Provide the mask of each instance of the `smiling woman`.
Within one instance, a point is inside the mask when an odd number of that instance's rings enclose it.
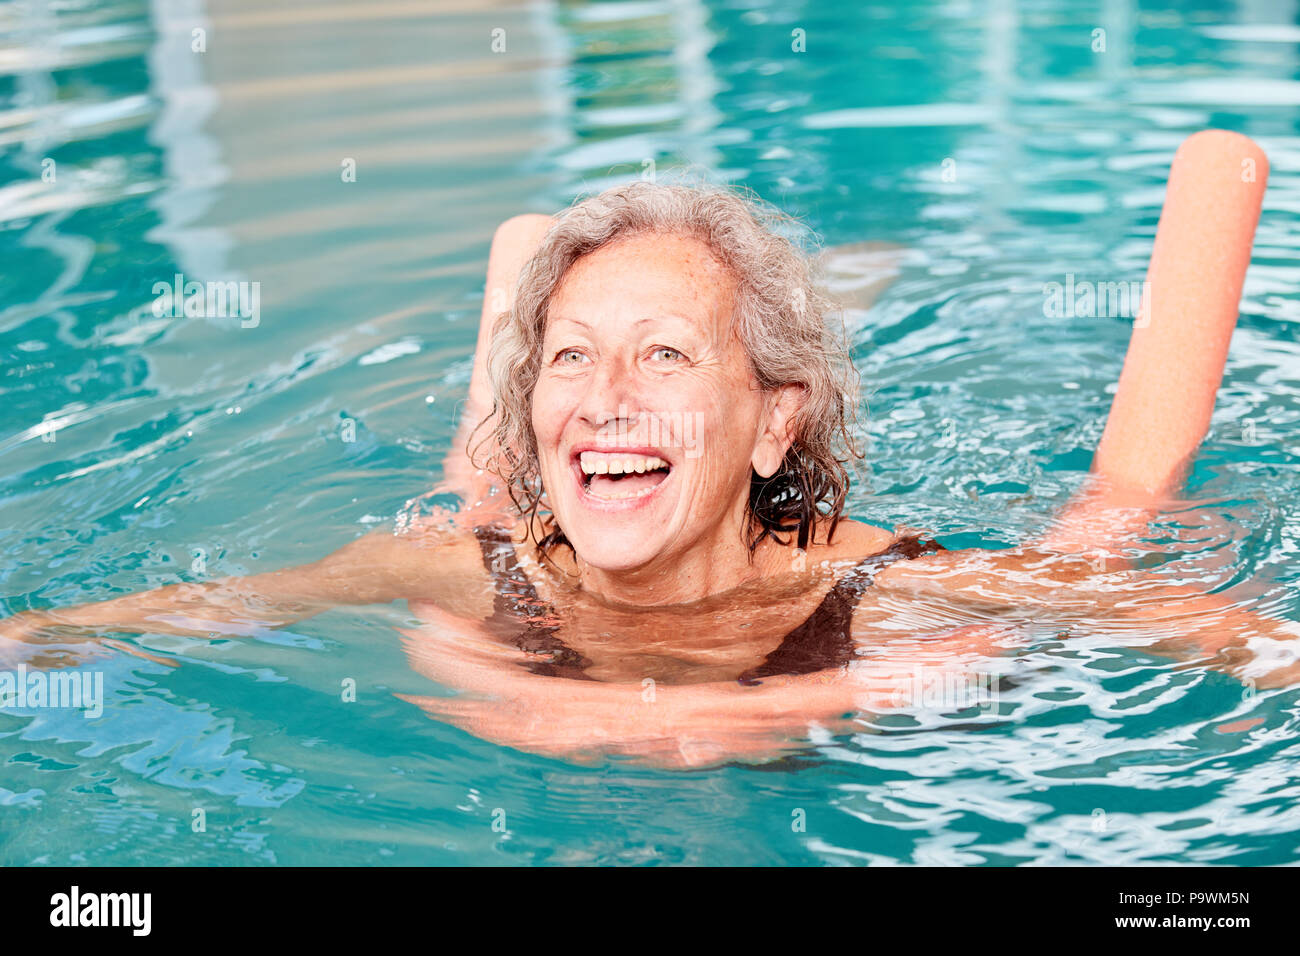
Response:
[[[1091,486],[1046,536],[1017,549],[960,551],[842,517],[857,391],[842,330],[814,282],[814,265],[779,232],[783,219],[727,189],[636,183],[602,192],[557,216],[510,219],[493,244],[468,419],[481,421],[474,443],[481,471],[455,448],[446,465],[447,482],[467,499],[463,510],[361,538],[315,564],[255,576],[167,588],[93,605],[19,615],[0,624],[0,635],[33,643],[88,629],[234,634],[294,621],[336,605],[406,600],[421,624],[403,631],[412,668],[459,696],[402,695],[431,714],[492,740],[573,760],[618,755],[675,767],[769,758],[805,744],[811,725],[837,729],[856,710],[906,706],[900,685],[923,669],[947,675],[990,667],[1030,619],[1060,626],[1108,615],[1119,627],[1160,624],[1173,601],[1192,620],[1151,646],[1165,652],[1215,655],[1220,666],[1263,683],[1294,680],[1295,664],[1259,669],[1259,639],[1295,637],[1286,624],[1240,612],[1225,595],[1206,596],[1138,570],[1125,546],[1176,489],[1184,462],[1203,436],[1233,322],[1241,275],[1222,277],[1211,240],[1194,229],[1235,211],[1237,256],[1228,271],[1244,272],[1259,192],[1228,198],[1220,214],[1179,227],[1206,242],[1174,253],[1195,259],[1174,277],[1190,289],[1166,290],[1159,238],[1152,270],[1156,310],[1149,329],[1136,330],[1124,381],[1140,381],[1172,346],[1187,351],[1189,373],[1165,375],[1162,394],[1173,410],[1159,415],[1120,388]],[[1257,146],[1228,134],[1203,134],[1182,151],[1182,167],[1212,186]],[[897,609],[906,605],[943,605],[930,627],[898,629]],[[1180,294],[1200,303],[1198,315],[1165,306]],[[509,494],[492,493],[493,472]]]
[[[856,404],[856,379],[842,331],[830,322],[831,305],[815,287],[809,260],[775,229],[789,220],[725,188],[635,183],[591,197],[557,218],[522,274],[514,307],[501,317],[487,368],[495,398],[493,438],[512,497],[525,513],[535,514],[546,488],[553,519],[544,542],[568,541],[594,567],[670,574],[681,582],[696,578],[699,567],[728,568],[737,536],[745,535],[751,554],[766,538],[807,548],[819,530],[830,541],[849,486],[842,455],[857,453],[848,427]],[[624,456],[663,462],[640,479],[597,477],[624,473]],[[598,512],[600,533],[595,535],[591,514]]]

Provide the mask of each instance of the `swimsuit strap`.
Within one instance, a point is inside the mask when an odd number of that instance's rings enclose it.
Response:
[[[737,683],[755,686],[763,677],[806,674],[846,665],[854,659],[856,647],[851,628],[853,615],[863,592],[871,585],[878,569],[899,560],[909,560],[925,554],[947,549],[936,541],[914,535],[898,539],[885,551],[863,558],[833,586],[810,616],[784,638],[781,644],[758,665],[742,674]]]
[[[583,671],[592,663],[556,637],[557,625],[545,622],[543,618],[550,615],[551,609],[543,603],[534,585],[520,566],[509,528],[481,526],[472,529],[481,549],[485,568],[494,581],[494,612],[485,624],[490,630],[503,635],[515,646],[528,653],[549,655],[549,660],[541,660],[523,665],[532,672],[541,675],[583,680],[592,680]],[[520,629],[520,617],[525,618]]]

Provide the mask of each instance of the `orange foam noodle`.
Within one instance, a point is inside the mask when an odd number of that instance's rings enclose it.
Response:
[[[1264,151],[1249,138],[1229,131],[1209,130],[1192,135],[1180,146],[1173,160],[1148,272],[1145,292],[1108,420],[1093,463],[1093,470],[1108,486],[1157,499],[1177,491],[1208,428],[1240,302],[1269,168]]]

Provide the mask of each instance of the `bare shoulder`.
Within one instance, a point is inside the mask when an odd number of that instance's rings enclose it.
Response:
[[[948,550],[944,549],[920,554],[890,563],[875,573],[873,580],[876,585],[916,586],[920,583],[942,587],[942,582],[974,563],[978,564],[989,552],[979,549]],[[849,559],[867,557],[881,553],[896,543],[906,540],[908,536],[857,521],[842,521],[835,535],[832,559]]]
[[[809,557],[820,560],[842,560],[866,557],[886,550],[897,538],[894,532],[852,519],[843,519],[838,524],[829,544],[823,542],[809,549]]]

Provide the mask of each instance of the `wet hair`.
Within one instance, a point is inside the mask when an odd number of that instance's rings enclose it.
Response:
[[[777,473],[765,479],[752,470],[747,506],[747,543],[751,554],[764,538],[806,549],[820,521],[826,521],[828,542],[841,517],[849,484],[846,462],[862,456],[850,432],[856,413],[858,377],[850,359],[841,314],[815,285],[814,258],[778,231],[801,229],[793,219],[732,188],[713,185],[656,184],[640,180],[608,189],[561,211],[520,274],[513,308],[497,318],[487,365],[494,407],[474,431],[495,423],[472,449],[475,457],[487,449],[498,452],[482,465],[500,475],[543,555],[553,544],[569,544],[556,523],[539,539],[534,528],[539,506],[544,507],[536,438],[531,425],[533,391],[542,368],[542,345],[549,306],[569,269],[583,256],[623,238],[646,233],[690,236],[702,241],[738,281],[733,322],[759,386],[766,391],[793,384],[802,387],[802,402],[791,421],[792,442]]]

